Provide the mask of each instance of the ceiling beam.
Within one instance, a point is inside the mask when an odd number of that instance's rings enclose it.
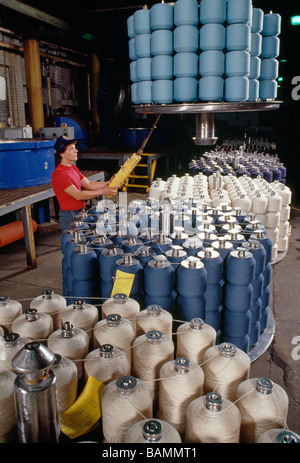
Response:
[[[39,21],[69,32],[74,32],[77,30],[73,26],[66,22],[44,12],[38,9],[25,4],[17,0],[0,0],[0,5],[13,10],[17,12],[25,15],[31,18],[33,18]]]

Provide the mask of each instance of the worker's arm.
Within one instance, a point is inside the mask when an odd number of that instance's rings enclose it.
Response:
[[[64,191],[73,198],[78,201],[84,200],[88,200],[100,196],[105,195],[110,196],[114,196],[117,194],[117,190],[113,189],[108,186],[108,182],[91,182],[93,183],[97,183],[98,188],[96,189],[83,190],[79,190],[73,185],[67,187]]]
[[[82,187],[88,190],[98,190],[100,185],[102,187],[107,187],[110,183],[114,177],[113,175],[111,178],[111,179],[105,182],[94,181],[90,181],[85,177],[82,178],[81,183]],[[124,183],[120,184],[117,189],[121,188],[122,187]]]

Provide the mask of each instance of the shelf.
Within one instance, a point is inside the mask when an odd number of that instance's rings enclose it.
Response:
[[[236,112],[259,111],[266,111],[279,109],[281,102],[279,101],[261,101],[257,102],[224,102],[192,103],[170,104],[161,104],[157,105],[153,104],[133,105],[133,107],[137,113],[160,114],[177,114],[192,113],[215,112]]]

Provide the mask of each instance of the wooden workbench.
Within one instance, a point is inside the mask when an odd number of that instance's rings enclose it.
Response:
[[[0,216],[3,216],[7,214],[18,210],[22,210],[22,218],[24,230],[25,247],[27,258],[27,268],[32,269],[37,267],[36,255],[34,237],[31,214],[31,205],[55,196],[51,183],[46,184],[21,188],[9,189],[4,189],[0,190]],[[94,181],[98,180],[103,181],[105,180],[104,171],[97,172],[95,171],[81,171],[89,180]]]

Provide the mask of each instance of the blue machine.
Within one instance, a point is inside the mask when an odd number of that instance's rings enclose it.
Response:
[[[55,168],[54,145],[56,140],[43,140],[29,139],[7,140],[0,140],[0,189],[4,189],[26,187],[50,183],[52,174]]]

